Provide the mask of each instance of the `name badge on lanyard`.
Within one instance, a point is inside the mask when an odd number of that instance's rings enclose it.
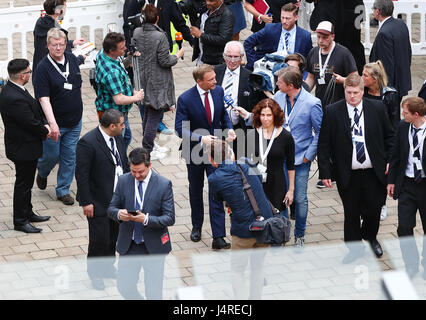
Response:
[[[68,83],[69,69],[69,63],[68,61],[65,65],[66,71],[64,72],[62,72],[58,66],[53,60],[50,56],[49,54],[47,55],[48,59],[61,76],[64,77],[65,81],[64,85],[64,89],[68,90],[72,90],[73,88],[72,84],[70,83]]]
[[[324,63],[324,67],[322,64],[321,50],[320,47],[318,52],[319,62],[319,76],[318,83],[319,85],[323,85],[326,83],[325,78],[325,72],[327,68],[329,60],[333,51],[334,51],[335,45],[334,41],[332,47],[330,51],[327,55],[326,59]]]

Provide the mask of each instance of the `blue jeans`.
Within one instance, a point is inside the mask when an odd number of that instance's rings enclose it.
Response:
[[[61,134],[56,142],[50,139],[45,140],[43,143],[43,154],[41,158],[39,158],[37,167],[39,175],[44,178],[47,178],[50,173],[57,163],[59,163],[57,178],[56,196],[61,197],[70,193],[69,188],[72,182],[74,176],[76,159],[76,146],[80,136],[82,124],[81,120],[76,126],[69,128],[59,128]]]
[[[130,127],[130,125],[128,119],[128,113],[126,113],[124,117],[125,123],[124,121],[125,127],[121,134],[124,140],[125,144],[126,151],[127,153],[127,149],[131,142],[132,138],[132,133]]]
[[[303,163],[299,165],[295,165],[295,184],[294,199],[296,211],[295,214],[295,224],[294,237],[302,237],[305,235],[307,215],[308,213],[308,205],[307,188],[311,163]]]

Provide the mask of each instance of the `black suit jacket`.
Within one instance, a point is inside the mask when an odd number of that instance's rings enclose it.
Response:
[[[318,149],[319,179],[330,179],[334,170],[337,185],[339,189],[344,190],[347,186],[349,182],[351,174],[353,144],[349,117],[345,99],[325,107],[321,129],[319,136]],[[375,101],[363,98],[363,106],[365,133],[365,142],[375,173],[382,184],[386,186],[386,179],[385,172],[387,163],[389,163],[393,141],[394,133],[388,116],[384,104],[379,101]]]
[[[412,53],[408,28],[404,22],[400,19],[395,19],[392,17],[385,21],[377,34],[370,53],[369,61],[374,62],[378,60],[382,61],[388,77],[388,85],[396,89],[402,97],[408,94],[408,91],[412,89],[411,74],[410,70]]]
[[[9,81],[0,93],[0,110],[4,125],[4,139],[7,158],[15,162],[33,161],[41,157],[43,150],[42,141],[45,140],[49,130],[45,126],[46,122],[40,104],[26,91]]]
[[[388,183],[395,185],[393,198],[397,199],[400,195],[405,175],[405,172],[408,164],[409,148],[410,150],[408,136],[409,132],[410,124],[402,120],[398,126],[397,133],[395,139],[390,165],[388,179]],[[423,146],[422,161],[422,167],[426,169],[426,139]]]
[[[251,111],[253,107],[251,104],[251,97],[253,93],[249,86],[249,77],[252,72],[249,70],[241,66],[240,68],[240,72],[238,88],[238,94],[237,101],[234,101],[236,105],[243,107],[247,110]],[[217,84],[223,87],[225,86],[222,85],[225,74],[226,68],[226,63],[217,65],[213,68],[216,74],[216,78]]]
[[[115,166],[111,152],[102,135],[98,126],[86,134],[78,142],[76,150],[76,165],[75,174],[77,185],[77,196],[80,206],[85,206],[90,204],[94,204],[94,216],[106,216],[106,212],[112,198],[114,186],[115,170]],[[116,144],[122,163],[124,173],[130,170],[126,154],[124,141],[121,135],[115,137]]]

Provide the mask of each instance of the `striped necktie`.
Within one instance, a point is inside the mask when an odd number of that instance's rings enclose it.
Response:
[[[288,32],[286,32],[285,37],[285,44],[287,53],[289,53],[290,55],[289,47],[290,33]]]
[[[227,95],[231,96],[234,99],[232,96],[233,90],[234,73],[233,71],[229,71],[228,73],[228,77],[225,84],[224,89],[224,93],[225,97]]]
[[[143,240],[142,231],[142,223],[137,222],[133,222],[134,224],[134,241],[136,244],[140,244]],[[143,202],[143,192],[142,185],[143,181],[138,181],[138,189],[141,202],[142,200]],[[141,210],[142,210],[142,206],[141,208],[135,208]],[[136,199],[135,198],[135,203],[137,203]]]
[[[418,133],[420,129],[416,129],[413,125],[412,127],[413,141],[413,149],[415,150],[413,154],[414,159],[416,159],[420,160],[420,148],[418,148],[419,140],[418,142],[418,137],[417,133]],[[421,182],[421,169],[418,169],[416,163],[416,162],[413,163],[414,175],[414,181],[417,183]]]
[[[366,159],[365,152],[365,147],[363,142],[356,142],[355,146],[356,148],[356,158],[358,162],[362,164]],[[354,108],[355,115],[354,116],[355,127],[354,130],[354,135],[361,136],[363,135],[362,130],[363,129],[359,127],[359,123],[360,115],[359,117],[357,108]]]

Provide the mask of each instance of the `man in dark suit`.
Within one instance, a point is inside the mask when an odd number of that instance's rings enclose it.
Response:
[[[252,72],[241,65],[244,54],[244,48],[240,41],[231,41],[226,44],[224,54],[225,63],[214,67],[217,84],[221,86],[224,90],[224,95],[232,98],[233,102],[233,106],[239,106],[250,112],[258,101],[260,101],[263,94],[259,94],[251,89],[249,85],[249,77]],[[234,113],[231,106],[227,106],[225,105],[237,136],[244,135],[246,131],[246,127],[244,119],[239,116],[238,112]],[[245,136],[241,136],[241,138],[234,141],[233,146],[234,152],[239,156],[243,156],[245,149],[241,149],[245,143]],[[240,142],[240,152],[237,152],[238,144]]]
[[[49,216],[39,216],[34,213],[32,209],[31,198],[31,191],[34,181],[38,158],[42,155],[43,150],[42,141],[46,139],[50,133],[50,128],[46,123],[40,105],[29,93],[24,86],[29,80],[31,73],[28,60],[24,59],[13,59],[8,64],[8,73],[10,79],[0,93],[0,110],[4,125],[4,140],[7,158],[15,163],[16,178],[14,187],[13,202],[13,219],[14,229],[20,231],[27,233],[37,233],[43,230],[35,227],[29,222],[41,222],[49,220]]]
[[[109,109],[103,114],[98,127],[90,131],[79,140],[76,150],[76,170],[75,174],[77,185],[77,199],[83,208],[83,213],[87,217],[89,228],[89,237],[87,270],[94,288],[100,290],[104,289],[103,277],[115,277],[114,264],[118,231],[118,224],[108,218],[107,211],[119,175],[129,171],[124,141],[121,135],[124,125],[124,116],[119,110]],[[103,260],[101,264],[99,259],[91,259],[95,257],[113,257],[109,260]]]
[[[401,240],[400,244],[403,258],[406,266],[406,270],[410,277],[414,276],[418,272],[419,266],[419,259],[416,241],[412,238],[414,234],[413,230],[416,225],[416,214],[419,209],[423,230],[426,231],[426,178],[425,174],[426,162],[426,147],[425,143],[426,123],[426,106],[423,99],[418,97],[411,97],[403,100],[402,105],[404,120],[399,123],[390,165],[389,171],[387,191],[389,196],[398,199],[398,227],[397,232]],[[424,239],[423,244],[423,256],[422,263],[424,271],[423,278],[426,279],[426,242]]]
[[[285,56],[292,53],[297,52],[301,54],[306,58],[312,48],[312,42],[310,33],[296,25],[296,21],[298,20],[298,7],[292,3],[288,3],[282,7],[281,14],[281,23],[276,23],[268,24],[261,30],[253,34],[246,39],[244,43],[244,47],[246,51],[248,63],[246,67],[251,70],[253,69],[254,62],[262,58],[267,54],[279,51]]]
[[[376,256],[380,257],[383,253],[380,245],[376,238],[379,228],[382,203],[386,190],[386,176],[393,139],[393,130],[384,106],[381,102],[363,99],[364,85],[362,78],[357,74],[350,74],[345,81],[345,99],[330,105],[326,107],[319,136],[318,151],[319,176],[326,187],[332,188],[331,178],[334,170],[338,191],[343,203],[344,211],[344,240],[351,251],[342,262],[351,263],[363,254],[363,250],[355,250],[350,241],[368,240]],[[361,215],[363,219],[361,228],[360,219]]]
[[[379,22],[379,30],[377,34],[370,53],[369,61],[374,62],[380,59],[384,66],[388,79],[388,85],[396,89],[400,96],[400,100],[409,93],[407,92],[412,89],[411,74],[410,70],[412,53],[410,40],[409,31],[405,23],[400,19],[395,19],[392,17],[394,5],[392,0],[376,0],[373,5],[374,15]]]
[[[111,219],[120,223],[117,245],[117,250],[120,255],[118,266],[118,290],[125,299],[138,299],[142,298],[137,289],[137,285],[140,269],[143,264],[145,281],[145,292],[148,299],[162,299],[162,289],[165,255],[171,251],[171,241],[167,226],[173,225],[175,221],[175,214],[172,185],[171,181],[152,171],[149,152],[142,148],[136,148],[130,152],[129,157],[131,172],[120,176],[107,213]],[[144,255],[135,259],[134,255]],[[146,255],[154,255],[154,257],[146,257]]]
[[[209,145],[215,139],[223,137],[223,129],[229,129],[227,133],[227,141],[231,143],[236,137],[231,122],[224,106],[224,92],[221,86],[216,86],[215,74],[213,66],[207,65],[202,65],[194,69],[193,76],[197,85],[186,91],[178,98],[175,125],[175,129],[178,135],[182,140],[182,157],[186,160],[189,184],[189,194],[191,209],[191,216],[193,228],[190,237],[192,241],[197,242],[201,240],[201,232],[204,216],[203,194],[204,178],[204,172],[209,176],[214,170],[203,150],[203,145]],[[230,244],[223,239],[226,235],[223,203],[214,199],[209,189],[209,211],[213,240],[212,249],[230,248]]]

